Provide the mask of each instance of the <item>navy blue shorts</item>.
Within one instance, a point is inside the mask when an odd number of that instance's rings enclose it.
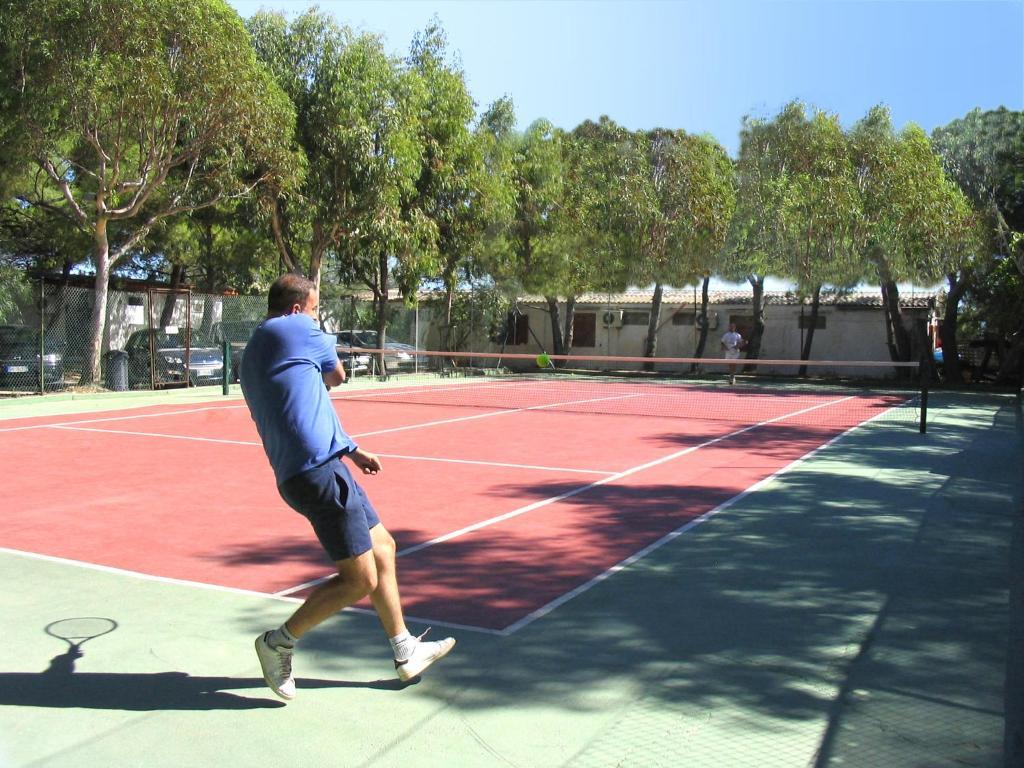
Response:
[[[320,542],[333,562],[357,556],[373,549],[369,530],[381,522],[365,492],[351,474],[348,467],[341,458],[336,458],[287,480],[277,489],[287,504],[309,520]]]

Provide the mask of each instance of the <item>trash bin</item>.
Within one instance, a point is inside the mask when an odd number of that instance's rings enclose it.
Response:
[[[128,391],[128,360],[129,356],[127,352],[123,350],[111,350],[106,355],[106,371],[105,384],[106,388],[115,391]]]

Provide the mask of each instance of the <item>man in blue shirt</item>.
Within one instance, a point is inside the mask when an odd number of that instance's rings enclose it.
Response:
[[[270,287],[267,317],[253,332],[242,359],[240,374],[242,391],[273,470],[280,495],[288,505],[306,517],[336,567],[338,574],[316,587],[296,612],[280,628],[262,633],[254,642],[267,685],[280,697],[290,701],[296,693],[291,661],[295,644],[308,631],[342,609],[368,596],[391,642],[398,676],[403,682],[413,678],[449,652],[456,642],[452,637],[432,643],[410,635],[404,622],[397,583],[395,562],[396,546],[361,487],[341,459],[346,457],[365,474],[376,475],[382,468],[377,456],[358,447],[344,431],[331,404],[327,390],[345,381],[345,372],[337,357],[335,337],[322,332],[318,326],[318,292],[313,282],[294,274],[283,275]]]

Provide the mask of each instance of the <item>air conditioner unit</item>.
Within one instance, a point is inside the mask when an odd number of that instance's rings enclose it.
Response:
[[[719,318],[717,312],[708,312],[706,317],[707,321],[707,327],[711,330],[717,329],[719,325]],[[699,328],[703,326],[703,317],[698,313],[695,320],[695,325]]]
[[[611,327],[618,328],[622,327],[623,321],[623,311],[608,309],[603,312],[602,318],[602,322],[605,327]]]

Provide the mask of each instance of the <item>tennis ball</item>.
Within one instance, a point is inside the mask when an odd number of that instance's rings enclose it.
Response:
[[[549,357],[546,353],[541,353],[543,354],[538,355],[536,359],[537,366],[543,368],[549,367],[551,361]]]

